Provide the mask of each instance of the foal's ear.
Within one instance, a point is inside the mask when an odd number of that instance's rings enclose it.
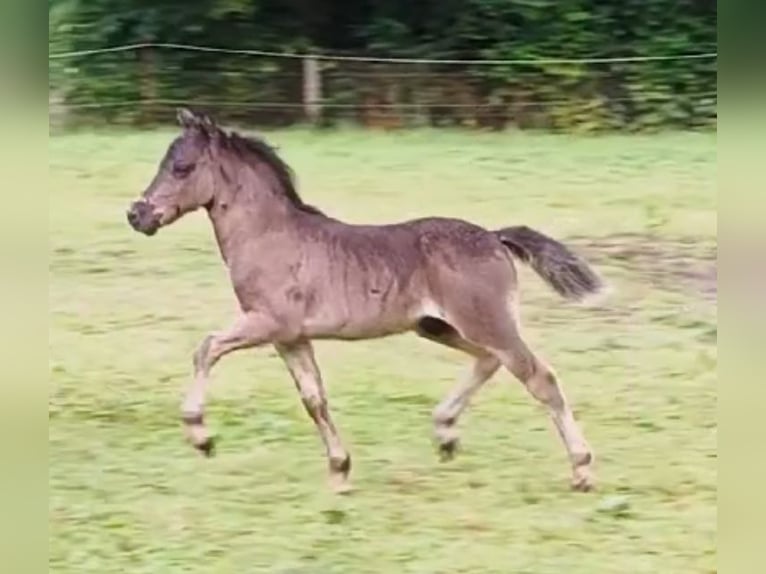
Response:
[[[210,136],[214,135],[217,131],[217,127],[213,119],[206,115],[198,116],[199,123],[199,127]]]
[[[217,130],[216,124],[209,116],[202,114],[196,114],[185,108],[180,108],[177,113],[177,118],[180,125],[185,129],[196,129],[209,136],[212,136],[216,134]]]
[[[184,128],[191,128],[197,126],[199,121],[196,115],[186,108],[181,108],[177,110],[177,119],[179,124]]]

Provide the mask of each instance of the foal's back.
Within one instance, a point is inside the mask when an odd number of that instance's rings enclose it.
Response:
[[[506,297],[514,274],[509,256],[496,236],[479,226],[457,219],[429,218],[388,225],[351,225],[313,215],[306,215],[300,248],[296,250],[298,272],[289,289],[300,293],[303,301],[303,329],[308,337],[361,338],[387,335],[412,329],[423,316],[443,317],[443,306],[465,298],[470,299],[490,286],[493,292],[504,291]]]

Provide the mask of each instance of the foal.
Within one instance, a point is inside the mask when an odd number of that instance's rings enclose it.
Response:
[[[182,109],[177,116],[184,131],[169,147],[151,184],[126,214],[132,228],[149,236],[190,212],[203,207],[209,217],[242,312],[228,329],[206,336],[193,356],[195,377],[182,404],[182,417],[190,443],[209,456],[214,444],[203,418],[204,394],[211,369],[221,357],[236,350],[272,343],[283,359],[326,448],[332,486],[338,491],[348,490],[351,461],[331,418],[328,402],[312,348],[312,339],[371,339],[408,331],[473,356],[473,368],[436,408],[433,415],[437,441],[442,455],[450,458],[458,444],[457,419],[474,395],[502,364],[548,409],[569,456],[573,471],[572,487],[588,491],[593,485],[591,470],[593,455],[573,415],[554,371],[527,347],[519,330],[517,275],[512,258],[528,263],[559,294],[575,301],[599,290],[602,282],[590,268],[561,243],[524,226],[492,231],[458,219],[428,218],[388,225],[352,225],[333,219],[303,202],[296,191],[290,169],[264,141],[223,131],[208,118]]]

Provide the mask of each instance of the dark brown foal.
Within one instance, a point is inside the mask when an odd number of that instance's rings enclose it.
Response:
[[[214,445],[204,420],[205,391],[212,368],[221,357],[236,350],[272,344],[280,353],[324,444],[332,485],[337,491],[349,490],[350,458],[335,426],[311,344],[312,339],[370,339],[410,331],[473,356],[473,368],[433,411],[437,440],[444,457],[453,455],[457,442],[456,421],[470,399],[503,364],[549,411],[573,464],[573,487],[584,491],[592,487],[592,453],[574,417],[553,370],[529,349],[520,336],[518,320],[518,282],[513,259],[527,263],[552,287],[565,298],[579,300],[600,290],[600,278],[564,245],[523,225],[492,232],[470,222],[446,218],[426,218],[388,225],[350,225],[327,216],[300,200],[288,167],[265,142],[222,130],[208,118],[183,110],[178,114],[183,131],[168,149],[151,184],[127,212],[131,227],[150,236],[189,212],[203,208],[209,216],[240,307],[240,316],[228,329],[206,336],[194,355],[195,376],[181,407],[189,441],[208,456]]]

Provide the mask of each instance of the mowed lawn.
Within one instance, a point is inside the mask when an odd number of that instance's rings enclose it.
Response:
[[[555,367],[596,454],[598,489],[590,494],[570,493],[567,457],[545,413],[506,372],[498,373],[461,420],[463,447],[455,461],[441,464],[433,449],[430,413],[469,363],[466,357],[409,335],[371,342],[317,344],[318,359],[329,389],[331,409],[354,460],[354,494],[336,498],[326,487],[325,458],[317,435],[281,362],[270,348],[233,354],[215,368],[209,394],[208,421],[220,439],[217,458],[205,461],[184,443],[178,417],[180,400],[191,374],[191,354],[206,332],[227,326],[237,308],[206,217],[196,213],[150,239],[131,232],[125,220],[125,208],[146,187],[175,131],[57,135],[50,139],[50,566],[55,573],[255,573],[294,574],[377,573],[703,573],[716,571],[716,254],[715,134],[585,137],[421,131],[401,134],[287,131],[266,134],[295,169],[304,200],[348,221],[380,223],[428,215],[459,216],[487,226],[526,224],[568,241],[588,255],[614,288],[611,297],[591,308],[562,301],[530,272],[522,271],[522,311],[527,339]]]

